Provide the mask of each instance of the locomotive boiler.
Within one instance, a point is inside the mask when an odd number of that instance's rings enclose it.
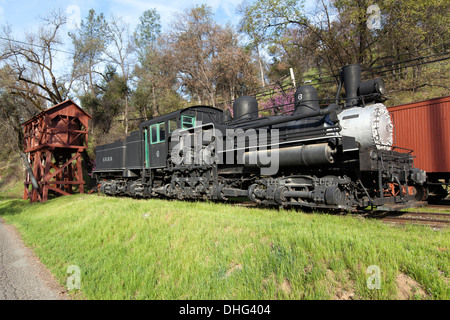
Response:
[[[236,99],[233,105],[233,114],[208,106],[193,106],[141,123],[139,129],[133,132],[124,140],[97,147],[95,176],[98,180],[101,192],[110,195],[127,195],[135,197],[164,197],[182,199],[199,199],[225,201],[231,198],[245,199],[264,205],[353,211],[366,209],[375,210],[395,210],[424,204],[426,172],[415,167],[411,152],[393,146],[393,125],[388,111],[383,103],[384,85],[382,79],[361,81],[361,65],[350,65],[342,68],[339,86],[334,102],[321,109],[317,89],[308,85],[297,88],[295,95],[295,110],[289,115],[260,116],[255,97],[245,96]],[[339,98],[342,87],[345,91],[345,98]]]

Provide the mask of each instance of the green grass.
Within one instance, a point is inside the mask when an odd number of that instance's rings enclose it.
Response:
[[[22,197],[23,193],[24,184],[23,183],[23,172],[22,163],[20,157],[15,157],[10,155],[10,161],[0,160],[0,200],[3,199],[15,198]]]
[[[416,208],[414,208],[404,209],[400,211],[411,212],[416,212],[433,213],[443,213],[450,214],[450,209],[445,207],[439,208],[420,207]]]
[[[245,208],[206,202],[186,202],[162,200],[141,200],[90,195],[77,195],[53,199],[43,204],[14,199],[0,200],[0,217],[18,228],[26,244],[32,247],[41,260],[64,286],[70,274],[65,272],[70,265],[77,265],[81,271],[81,291],[75,290],[75,297],[90,299],[333,299],[349,293],[355,299],[397,299],[397,275],[403,273],[418,282],[425,293],[412,298],[450,299],[450,291],[448,283],[450,273],[449,258],[450,239],[448,230],[436,230],[422,226],[390,226],[379,221],[367,220],[353,216],[341,216],[321,214],[306,214],[294,211]],[[372,265],[379,266],[381,273],[381,289],[368,289],[367,280],[370,275],[366,269]]]
[[[17,181],[12,183],[8,183],[4,186],[0,187],[0,200],[7,199],[12,199],[21,198],[23,195],[24,189],[24,185],[23,181]]]

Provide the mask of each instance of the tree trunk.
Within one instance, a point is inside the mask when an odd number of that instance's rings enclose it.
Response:
[[[124,114],[125,118],[124,120],[125,126],[125,135],[129,134],[128,133],[128,100],[126,96],[125,97],[125,116]]]
[[[158,116],[158,114],[156,104],[155,87],[153,83],[152,84],[152,95],[153,111],[153,115],[154,117]]]
[[[258,57],[259,66],[260,70],[261,82],[262,86],[265,87],[264,74],[263,66],[262,65],[262,61],[259,50],[259,45],[257,45],[256,48],[257,53]]]
[[[95,95],[95,92],[93,86],[92,69],[92,65],[90,61],[89,63],[89,71],[88,69],[89,77],[89,83],[92,96],[93,98],[97,97]]]

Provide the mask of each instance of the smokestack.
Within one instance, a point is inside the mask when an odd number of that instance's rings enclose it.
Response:
[[[256,99],[254,97],[250,96],[244,96],[237,98],[233,104],[233,115],[235,120],[246,119],[253,119],[258,118],[258,103]]]
[[[341,73],[342,79],[344,83],[345,92],[346,98],[346,102],[345,107],[352,107],[358,103],[358,88],[360,84],[361,80],[361,66],[358,64],[352,64],[342,68]]]
[[[295,100],[295,109],[292,115],[300,115],[307,114],[320,111],[319,100],[317,90],[313,87],[309,85],[303,85],[305,86],[298,87],[295,93],[294,102]]]

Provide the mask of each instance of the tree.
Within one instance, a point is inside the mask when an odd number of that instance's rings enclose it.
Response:
[[[109,64],[105,68],[103,80],[96,86],[95,96],[92,96],[89,92],[80,97],[81,103],[84,107],[88,109],[91,115],[94,126],[99,132],[100,136],[109,133],[112,125],[116,118],[123,110],[122,100],[128,89],[125,78],[117,74],[116,69],[113,65]]]
[[[247,65],[250,61],[249,55],[245,55],[237,40],[237,35],[229,26],[225,27],[220,26],[213,20],[211,7],[204,5],[191,8],[188,12],[176,15],[176,19],[172,26],[172,31],[166,36],[168,43],[166,53],[170,61],[176,68],[183,90],[200,104],[209,103],[215,108],[218,96],[222,94],[219,89],[228,87],[227,92],[233,92],[238,83],[230,80],[229,74],[234,74],[238,77],[243,77],[239,68],[244,66],[243,57]],[[238,67],[233,66],[233,71],[229,67],[237,62]]]
[[[146,52],[153,49],[158,37],[161,32],[160,16],[156,10],[157,9],[151,9],[145,11],[139,18],[140,22],[137,26],[135,31],[133,35],[137,50],[140,60],[145,59]]]
[[[241,95],[249,94],[257,86],[257,69],[251,61],[251,53],[239,44],[238,37],[234,30],[229,26],[224,26],[218,36],[217,42],[220,44],[217,54],[217,58],[214,64],[214,71],[217,77],[217,92],[221,99],[226,104]]]
[[[171,55],[166,53],[171,51],[167,46],[167,40],[162,36],[157,39],[157,44],[146,52],[145,58],[141,62],[135,69],[135,73],[138,79],[136,90],[133,95],[133,103],[143,118],[150,118],[182,108],[184,105],[184,101],[178,92],[177,72],[176,64],[173,63]]]
[[[243,16],[240,22],[240,30],[246,33],[251,39],[250,44],[251,46],[264,44],[268,46],[268,52],[273,56],[273,62],[268,73],[272,76],[273,80],[277,80],[283,75],[289,72],[289,68],[293,67],[297,72],[301,74],[309,68],[308,60],[312,57],[318,55],[318,48],[323,48],[336,47],[331,45],[326,30],[315,24],[311,20],[305,13],[303,9],[303,1],[293,0],[257,0],[253,2],[244,2],[239,9]]]
[[[255,2],[249,3],[243,2],[239,8],[239,12],[243,13],[243,17],[240,22],[242,30],[252,36],[255,43],[260,43],[264,41],[272,41],[283,35],[284,31],[292,24],[301,25],[307,25],[308,21],[303,12],[303,0],[300,1],[296,0],[256,0]]]
[[[78,29],[77,33],[69,33],[75,50],[74,59],[80,73],[88,76],[88,84],[92,97],[95,97],[95,92],[94,88],[96,79],[95,74],[99,74],[95,67],[102,62],[101,58],[109,42],[108,33],[108,25],[102,13],[98,15],[96,14],[94,9],[91,9],[85,21],[81,21],[80,29]]]
[[[8,141],[15,152],[19,153],[23,148],[23,130],[21,124],[25,120],[34,116],[37,112],[37,111],[33,104],[28,100],[19,95],[13,94],[4,90],[0,90],[0,122],[2,125],[3,138],[5,142]]]
[[[128,83],[131,77],[131,73],[133,61],[132,53],[135,51],[135,47],[133,43],[133,40],[130,34],[129,27],[121,18],[112,16],[108,25],[107,31],[108,38],[111,44],[105,51],[105,54],[121,69],[121,77],[125,82],[127,90],[123,91],[123,95],[121,99],[124,103],[125,106],[124,111],[124,118],[125,134],[128,134],[128,125],[129,105],[128,98],[129,92]]]
[[[59,37],[59,34],[62,27],[66,22],[66,18],[61,11],[54,11],[46,18],[44,18],[44,24],[40,27],[38,32],[26,34],[25,41],[20,41],[15,39],[12,34],[11,28],[7,26],[3,28],[3,38],[7,40],[2,44],[2,53],[0,58],[6,66],[4,70],[8,75],[7,79],[3,78],[2,87],[13,94],[16,94],[29,101],[39,110],[44,110],[45,103],[57,104],[67,99],[73,84],[78,76],[76,68],[72,68],[69,72],[62,70],[56,72],[55,67],[56,56],[65,53],[57,48],[62,44]]]
[[[257,55],[261,80],[261,85],[264,87],[266,83],[264,73],[263,60],[261,56],[260,48],[265,42],[265,36],[261,29],[260,30],[253,20],[255,18],[252,13],[253,7],[245,1],[238,7],[237,11],[243,16],[239,23],[239,27],[238,31],[245,34],[250,37],[249,46],[255,50]]]
[[[445,75],[447,62],[440,62],[441,66],[432,67],[425,64],[429,57],[446,54],[450,37],[450,2],[441,0],[389,0],[376,3],[366,0],[319,0],[316,12],[306,15],[302,10],[302,0],[257,0],[243,4],[244,19],[240,22],[254,34],[251,44],[261,38],[274,58],[268,72],[268,77],[276,78],[288,72],[289,67],[293,67],[299,81],[308,73],[315,79],[314,84],[320,86],[322,90],[326,90],[325,95],[335,92],[335,87],[339,80],[338,74],[341,67],[348,64],[357,63],[361,64],[363,69],[363,77],[369,73],[371,77],[382,76],[391,88],[399,91],[414,90],[424,87],[448,88],[448,79]],[[425,97],[433,97],[426,93]]]
[[[135,73],[139,76],[138,86],[135,94],[134,101],[137,105],[140,112],[146,118],[158,115],[159,111],[157,101],[159,96],[156,94],[166,81],[161,82],[159,74],[163,72],[161,66],[160,56],[156,46],[161,30],[160,17],[155,8],[144,12],[139,18],[140,22],[137,27],[133,35],[140,64],[140,66],[136,66]],[[147,112],[151,109],[153,112]],[[151,107],[149,105],[151,100]]]
[[[286,61],[286,67],[293,67],[301,75],[313,66],[318,68],[319,72],[323,69],[336,74],[341,66],[352,63],[360,63],[364,66],[370,64],[370,49],[377,39],[376,35],[370,33],[367,27],[369,1],[363,0],[339,0],[327,2],[323,0],[318,1],[318,11],[311,15],[305,15],[303,8],[303,1],[293,0],[277,0],[267,1],[259,0],[254,3],[243,8],[245,13],[243,22],[247,29],[257,31],[259,37],[271,43],[271,51],[280,55],[282,61]]]

